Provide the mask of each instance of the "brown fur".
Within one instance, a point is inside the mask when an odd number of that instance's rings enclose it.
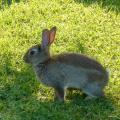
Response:
[[[83,55],[74,53],[64,53],[66,54],[61,54],[57,56],[54,56],[54,60],[57,61],[67,64],[78,67],[81,67],[87,69],[94,69],[103,73],[105,73],[105,70],[100,63],[99,63],[93,59],[87,57]]]

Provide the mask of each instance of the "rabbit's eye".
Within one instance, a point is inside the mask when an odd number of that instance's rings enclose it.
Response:
[[[30,55],[34,55],[35,51],[30,51]]]

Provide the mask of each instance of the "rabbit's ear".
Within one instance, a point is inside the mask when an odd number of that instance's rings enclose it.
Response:
[[[55,39],[55,37],[57,29],[56,27],[52,27],[50,30],[49,34],[50,34],[49,40],[49,44],[52,44]]]
[[[47,47],[49,44],[49,30],[48,29],[44,29],[42,32],[42,42],[41,46],[43,49]]]

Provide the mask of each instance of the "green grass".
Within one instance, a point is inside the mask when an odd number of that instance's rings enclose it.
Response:
[[[113,0],[62,0],[34,0],[24,1],[26,0],[17,2],[13,1],[11,5],[8,6],[7,3],[1,4],[0,17],[0,119],[3,120],[120,120],[120,1],[118,0],[113,1]],[[41,40],[41,33],[42,29],[51,27],[56,25],[58,29],[55,43],[53,44],[51,49],[52,53],[57,54],[64,52],[73,52],[82,53],[92,57],[96,59],[104,65],[105,67],[110,69],[111,73],[110,80],[108,85],[105,90],[106,98],[93,101],[84,101],[80,93],[75,91],[65,103],[61,104],[53,101],[53,90],[46,87],[37,81],[31,66],[27,65],[23,62],[22,58],[27,49],[31,46],[35,44],[39,44]]]

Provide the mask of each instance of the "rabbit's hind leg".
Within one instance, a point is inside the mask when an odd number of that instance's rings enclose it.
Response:
[[[93,99],[99,98],[104,96],[104,94],[103,90],[100,86],[92,84],[90,84],[86,86],[83,91],[87,96],[86,96],[85,100],[86,100],[90,99],[88,100]]]

